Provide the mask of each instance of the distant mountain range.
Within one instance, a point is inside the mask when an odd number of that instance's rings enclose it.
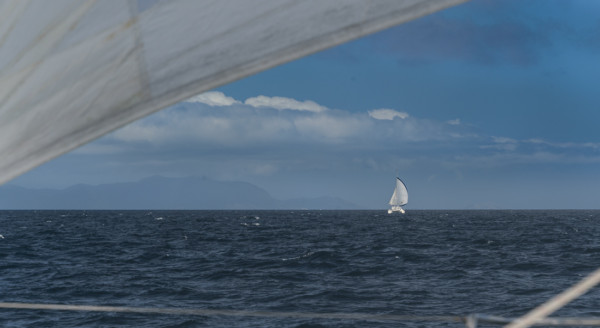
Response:
[[[32,189],[10,185],[0,186],[0,209],[188,209],[192,210],[213,209],[357,209],[356,205],[335,197],[302,198],[298,199],[282,200],[275,199],[266,191],[250,183],[231,181],[218,181],[206,178],[191,177],[185,178],[170,178],[155,176],[135,182],[94,185],[77,185],[63,189]]]

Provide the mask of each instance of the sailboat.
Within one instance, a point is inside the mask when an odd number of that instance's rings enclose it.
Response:
[[[405,184],[401,179],[397,177],[396,180],[396,185],[392,196],[388,204],[392,207],[388,210],[388,214],[391,214],[395,212],[399,212],[403,214],[406,213],[402,206],[407,204],[408,200],[408,192]]]

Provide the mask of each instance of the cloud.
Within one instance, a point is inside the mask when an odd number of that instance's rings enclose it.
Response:
[[[492,140],[496,143],[501,144],[514,144],[519,142],[515,139],[504,137],[500,137],[492,136]]]
[[[374,110],[368,111],[369,116],[375,119],[380,120],[394,120],[394,118],[398,117],[402,119],[405,119],[409,117],[409,114],[405,112],[401,112],[391,109],[376,109]]]
[[[516,150],[520,143],[519,141],[511,138],[503,137],[491,136],[493,143],[492,145],[484,145],[479,148],[486,149],[495,149],[504,151],[509,152],[513,152]]]
[[[309,100],[303,101],[302,102],[291,98],[281,97],[269,97],[261,95],[260,96],[249,98],[245,101],[245,104],[254,107],[267,107],[276,109],[281,110],[293,110],[315,112],[322,112],[328,109],[327,108]]]
[[[343,139],[360,136],[370,128],[369,124],[364,119],[362,120],[356,115],[317,115],[298,117],[294,120],[294,124],[298,132],[304,136],[310,136],[310,138],[317,138],[324,141],[327,140],[330,142],[338,142]]]
[[[551,142],[538,138],[534,138],[532,139],[524,140],[523,143],[527,143],[532,145],[543,146],[562,149],[584,149],[586,148],[596,150],[600,150],[600,143],[588,142],[579,143],[571,142]]]
[[[453,119],[455,120],[450,120],[446,122],[447,124],[452,125],[460,125],[461,123],[460,119]]]
[[[211,106],[230,106],[235,104],[239,104],[240,102],[231,97],[226,96],[224,93],[217,91],[209,91],[211,92],[206,92],[199,95],[193,97],[185,101],[191,103],[202,103]]]
[[[516,165],[531,165],[538,166],[544,164],[554,164],[577,163],[598,162],[600,158],[596,158],[595,160],[579,158],[570,158],[563,155],[563,154],[545,151],[540,151],[536,152],[498,152],[490,154],[468,154],[455,159],[454,163],[448,165],[453,165],[464,168],[468,167],[490,169],[490,168],[509,167]]]
[[[538,138],[532,138],[534,139],[529,139],[525,141],[533,144],[540,144],[547,143],[543,140]]]
[[[598,151],[600,148],[600,143],[586,142],[577,143],[575,142],[550,142],[540,138],[520,140],[504,137],[493,136],[488,138],[483,138],[479,148],[485,151],[478,154],[474,151],[469,161],[480,163],[481,166],[503,166],[515,164],[583,164],[596,163],[600,162],[600,155]]]

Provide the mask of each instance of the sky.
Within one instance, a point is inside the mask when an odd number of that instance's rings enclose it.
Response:
[[[262,72],[197,96],[131,124],[41,166],[12,181],[11,184],[37,188],[62,188],[79,183],[94,184],[135,181],[153,175],[179,177],[196,176],[253,183],[279,198],[337,196],[367,209],[385,209],[393,191],[396,175],[404,179],[409,191],[408,209],[525,209],[600,208],[600,1],[564,0],[499,1],[475,0]]]

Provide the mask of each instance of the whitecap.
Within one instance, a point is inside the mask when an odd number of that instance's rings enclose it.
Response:
[[[291,258],[287,258],[281,259],[284,261],[297,260],[308,257],[314,254],[314,252],[310,251],[300,256],[295,257]]]

